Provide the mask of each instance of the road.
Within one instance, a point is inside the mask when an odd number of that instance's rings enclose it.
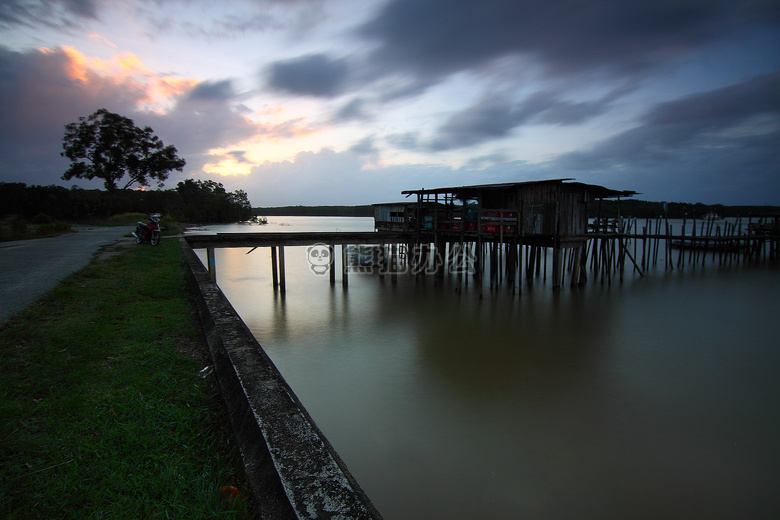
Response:
[[[76,233],[70,233],[56,237],[0,243],[0,326],[6,323],[11,316],[24,309],[53,288],[68,275],[86,266],[100,248],[120,240],[132,230],[130,226],[114,227],[82,228]]]

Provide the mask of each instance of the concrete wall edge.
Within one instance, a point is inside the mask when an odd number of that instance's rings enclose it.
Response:
[[[186,240],[181,239],[185,277],[196,306],[201,325],[205,334],[230,421],[242,456],[253,500],[266,518],[295,519],[335,518],[346,519],[382,519],[380,515],[332,446],[321,432],[273,363],[222,293]]]

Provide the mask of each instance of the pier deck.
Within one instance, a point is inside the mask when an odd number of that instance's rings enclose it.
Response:
[[[310,246],[316,244],[338,245],[406,243],[414,237],[411,233],[395,232],[295,232],[293,233],[219,233],[212,235],[186,235],[185,238],[192,248],[253,247],[288,246]]]

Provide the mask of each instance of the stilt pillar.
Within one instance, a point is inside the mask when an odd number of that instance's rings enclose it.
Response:
[[[212,279],[212,280],[216,281],[216,276],[215,255],[215,251],[213,247],[207,247],[207,265],[208,271]]]

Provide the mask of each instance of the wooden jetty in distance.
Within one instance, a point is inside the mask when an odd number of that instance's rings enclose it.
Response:
[[[587,204],[593,201],[632,196],[637,192],[614,190],[595,185],[569,181],[574,179],[556,179],[540,181],[480,185],[402,191],[402,195],[417,195],[417,203],[406,208],[410,230],[414,233],[417,250],[412,264],[424,262],[428,255],[428,244],[433,244],[434,251],[443,251],[447,244],[457,244],[458,249],[471,252],[473,262],[472,273],[479,282],[483,279],[486,264],[491,287],[498,284],[504,275],[512,284],[523,268],[523,248],[527,248],[525,274],[529,280],[542,269],[548,250],[552,250],[552,270],[553,288],[561,287],[566,261],[572,264],[572,284],[582,284],[585,280],[584,262],[588,239]],[[383,205],[378,205],[376,228],[383,229],[384,224],[379,213]]]
[[[416,200],[375,205],[375,232],[297,233],[219,233],[215,235],[189,235],[185,237],[192,248],[206,248],[209,271],[214,274],[214,247],[271,247],[274,289],[285,289],[284,246],[319,246],[321,257],[327,257],[331,285],[335,283],[335,246],[341,245],[342,284],[347,287],[350,249],[369,244],[377,254],[371,262],[381,277],[389,273],[394,281],[401,272],[421,276],[458,275],[466,284],[471,277],[481,289],[487,280],[491,289],[505,281],[515,289],[523,278],[530,284],[538,276],[548,277],[548,255],[552,254],[551,271],[552,285],[555,290],[568,281],[573,286],[585,284],[589,273],[609,282],[615,275],[622,279],[627,266],[642,276],[658,264],[660,254],[666,270],[703,266],[707,257],[721,266],[763,260],[776,261],[780,255],[780,213],[719,222],[712,215],[705,219],[685,219],[677,231],[667,218],[639,219],[620,216],[619,205],[617,215],[602,216],[601,200],[632,197],[637,192],[616,190],[566,179],[402,191],[408,197],[415,195]],[[593,220],[588,218],[588,204],[597,204],[600,214]]]

